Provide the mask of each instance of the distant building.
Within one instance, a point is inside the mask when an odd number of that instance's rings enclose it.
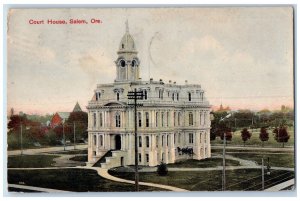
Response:
[[[50,124],[51,128],[53,128],[59,125],[60,125],[66,121],[69,117],[71,113],[71,112],[56,112],[52,118]],[[80,106],[78,102],[77,102],[72,112],[79,112],[82,111]]]

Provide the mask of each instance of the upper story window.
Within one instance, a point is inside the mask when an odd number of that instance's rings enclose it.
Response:
[[[134,59],[131,63],[131,66],[134,67],[137,65],[136,59],[135,61]]]
[[[141,127],[142,127],[142,116],[141,112],[138,112],[138,126]]]
[[[124,44],[122,44],[122,49],[124,49]]]
[[[117,112],[115,117],[116,123],[116,127],[120,127],[121,123],[120,114],[118,113]]]
[[[145,113],[146,119],[146,127],[149,127],[149,113],[147,112]]]
[[[147,100],[147,94],[148,96],[147,91],[147,90],[144,90],[144,99]]]
[[[96,145],[97,143],[97,136],[95,134],[93,137],[93,144]]]
[[[179,101],[179,93],[177,93],[177,101]]]
[[[103,135],[100,135],[100,146],[103,146]]]
[[[193,144],[194,139],[192,138],[194,137],[193,134],[194,133],[189,133],[189,143],[192,144]]]
[[[96,127],[96,113],[93,113],[93,126]]]
[[[158,117],[158,112],[156,112],[156,122],[155,123],[157,128],[158,126],[158,119],[159,115]]]
[[[125,67],[126,63],[125,60],[121,60],[120,62],[120,66],[123,67]]]
[[[167,112],[167,122],[166,123],[168,124],[166,124],[168,128],[169,124],[169,112]]]
[[[156,147],[158,147],[159,140],[159,136],[156,136]]]
[[[172,99],[174,102],[175,98],[175,93],[172,93]]]
[[[142,147],[142,138],[143,137],[139,136],[139,147]]]
[[[119,101],[120,95],[121,94],[117,93],[117,101]]]
[[[189,91],[188,96],[188,100],[191,101],[191,93]]]
[[[164,113],[162,111],[161,118],[161,126],[164,127]]]
[[[176,123],[176,112],[174,112],[173,120],[174,124],[173,124],[175,127]]]
[[[193,115],[191,111],[189,114],[189,126],[192,126],[193,124]]]
[[[103,125],[103,114],[101,112],[99,118],[100,127],[104,126]]]
[[[101,95],[101,93],[100,92],[96,92],[95,96],[96,94],[96,101],[98,101],[100,99]]]
[[[181,114],[182,113],[178,112],[178,126],[182,125],[181,124]]]
[[[159,91],[159,99],[163,99],[163,90],[161,88]]]
[[[150,147],[150,140],[149,136],[146,136],[146,146],[147,148]]]

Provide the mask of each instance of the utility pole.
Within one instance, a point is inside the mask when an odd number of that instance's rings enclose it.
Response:
[[[134,106],[134,110],[135,118],[134,117],[135,123],[135,158],[135,185],[136,191],[139,191],[139,186],[138,181],[139,183],[138,165],[138,144],[137,127],[137,106],[141,106],[144,104],[137,104],[137,100],[142,100],[144,96],[143,92],[139,91],[138,93],[135,88],[134,91],[128,92],[128,99],[132,99],[134,100],[134,104],[129,104],[127,105],[132,105]]]
[[[64,148],[64,152],[66,150],[65,143],[66,142],[65,139],[64,124],[64,121],[62,125],[63,127],[63,140]]]
[[[224,131],[223,146],[223,167],[222,182],[222,191],[225,191],[226,189],[226,181],[225,176],[226,178],[225,171],[225,164],[226,166],[225,161],[225,155],[226,139],[226,134]]]
[[[22,129],[22,122],[20,125],[20,135],[21,149],[21,157],[23,154],[23,142]]]
[[[74,130],[74,151],[76,148],[76,142],[75,129],[75,122],[73,122]]]
[[[264,160],[262,157],[262,192],[264,189]]]

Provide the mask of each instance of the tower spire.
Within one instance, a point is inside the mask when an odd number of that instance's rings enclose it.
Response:
[[[129,32],[128,19],[127,19],[125,23],[126,25],[126,33],[130,33]]]

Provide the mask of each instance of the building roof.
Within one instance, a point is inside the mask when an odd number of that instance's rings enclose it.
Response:
[[[70,115],[70,112],[57,112],[58,115],[63,119],[68,119]]]
[[[78,102],[77,102],[73,110],[73,112],[81,112],[82,110]]]
[[[126,32],[122,38],[122,39],[119,46],[119,52],[126,52],[131,51],[135,52],[136,51],[135,44],[135,43],[132,36],[131,36],[129,32],[128,21],[126,21]]]

